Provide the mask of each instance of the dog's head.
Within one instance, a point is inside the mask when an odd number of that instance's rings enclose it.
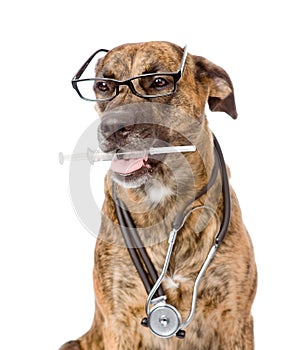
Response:
[[[96,65],[96,80],[94,84],[94,90],[97,100],[96,108],[101,115],[101,119],[98,134],[101,149],[105,152],[114,152],[143,150],[158,146],[173,145],[186,145],[197,142],[196,138],[206,126],[204,109],[207,102],[211,111],[223,111],[235,119],[237,116],[232,83],[227,73],[221,68],[204,58],[187,54],[182,48],[167,42],[148,42],[144,43],[122,45],[108,52],[103,58],[99,59]],[[124,160],[118,160],[111,165],[112,179],[125,187],[135,188],[142,186],[155,179],[164,182],[161,178],[172,176],[166,161],[168,155],[152,157],[147,156],[136,159]],[[172,155],[172,160],[180,157]]]

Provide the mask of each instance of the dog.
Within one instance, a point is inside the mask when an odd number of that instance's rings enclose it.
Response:
[[[210,110],[224,112],[236,120],[237,115],[233,84],[226,71],[203,57],[190,54],[177,45],[167,42],[146,42],[133,44],[125,44],[108,51],[97,61],[95,70],[94,91],[96,98],[96,109],[101,116],[98,132],[100,148],[105,152],[133,151],[166,146],[196,145],[197,150],[193,152],[152,155],[147,154],[134,159],[117,159],[113,161],[104,181],[105,195],[100,232],[96,244],[93,275],[96,306],[93,323],[89,331],[78,339],[64,344],[60,350],[161,350],[165,349],[204,350],[250,350],[254,349],[253,320],[251,309],[257,288],[257,274],[253,248],[249,235],[243,223],[239,204],[234,190],[230,187],[231,208],[230,221],[226,235],[205,272],[198,287],[195,313],[185,330],[185,338],[156,336],[149,328],[141,326],[141,321],[146,315],[145,307],[147,293],[129,254],[121,233],[121,224],[118,219],[115,196],[126,205],[148,255],[159,275],[163,268],[169,243],[168,236],[178,212],[189,202],[194,209],[185,219],[184,224],[178,232],[162,287],[168,304],[179,310],[182,320],[187,319],[191,306],[195,281],[209,252],[224,217],[224,200],[221,189],[223,175],[217,174],[213,185],[198,198],[194,197],[209,183],[215,162],[214,147],[214,136],[209,128],[205,110],[207,103]]]

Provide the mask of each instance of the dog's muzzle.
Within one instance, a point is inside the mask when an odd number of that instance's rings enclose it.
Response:
[[[137,108],[130,105],[119,109],[104,113],[98,128],[98,136],[99,146],[103,152],[110,152],[117,153],[117,158],[111,163],[112,179],[126,187],[139,187],[147,181],[152,175],[154,170],[166,155],[157,155],[149,157],[146,151],[153,147],[162,147],[169,146],[169,143],[162,139],[167,139],[167,132],[164,131],[165,135],[159,136],[158,129],[162,128],[153,123],[152,112],[151,108],[145,108],[145,104],[142,108]],[[119,158],[119,154],[124,152],[139,152],[139,157],[127,159]]]
[[[119,159],[111,163],[112,179],[126,187],[139,187],[153,177],[157,178],[170,167],[166,177],[169,177],[171,172],[180,165],[178,161],[178,157],[172,157],[172,164],[166,164],[166,160],[171,158],[170,156],[160,155],[151,156],[147,155],[143,156],[143,151],[147,152],[150,148],[155,147],[183,146],[196,145],[196,133],[201,129],[199,123],[193,118],[187,115],[181,110],[172,106],[164,104],[151,102],[135,103],[121,106],[103,113],[98,129],[99,148],[104,152],[113,152],[118,154],[124,152],[141,152],[142,156],[138,158],[128,159]]]

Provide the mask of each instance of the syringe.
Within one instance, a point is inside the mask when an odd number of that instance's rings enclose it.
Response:
[[[196,146],[192,145],[187,146],[178,146],[156,147],[152,147],[148,149],[136,151],[128,151],[113,153],[105,153],[100,150],[93,150],[89,148],[87,149],[87,153],[74,154],[70,155],[64,155],[61,151],[59,154],[59,163],[62,164],[66,161],[88,160],[92,164],[99,161],[111,161],[117,159],[128,159],[143,158],[148,155],[152,155],[173,153],[177,153],[192,152],[196,151]]]

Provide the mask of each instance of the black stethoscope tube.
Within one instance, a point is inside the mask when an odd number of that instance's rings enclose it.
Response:
[[[217,235],[215,240],[217,245],[219,245],[223,240],[228,230],[229,222],[230,224],[231,210],[231,203],[230,192],[228,176],[225,162],[221,148],[214,134],[213,135],[214,143],[217,154],[219,158],[221,174],[222,178],[222,187],[224,206],[224,211],[223,220],[218,234]]]
[[[117,196],[113,184],[113,197],[115,204],[116,211],[122,234],[124,239],[131,258],[135,267],[144,285],[147,294],[149,294],[151,290],[153,285],[158,278],[157,272],[144,247],[138,234],[134,223],[129,213],[124,204],[119,200]],[[165,295],[161,287],[157,290],[157,295],[160,296]],[[141,263],[141,258],[145,267],[148,271],[146,272]]]

